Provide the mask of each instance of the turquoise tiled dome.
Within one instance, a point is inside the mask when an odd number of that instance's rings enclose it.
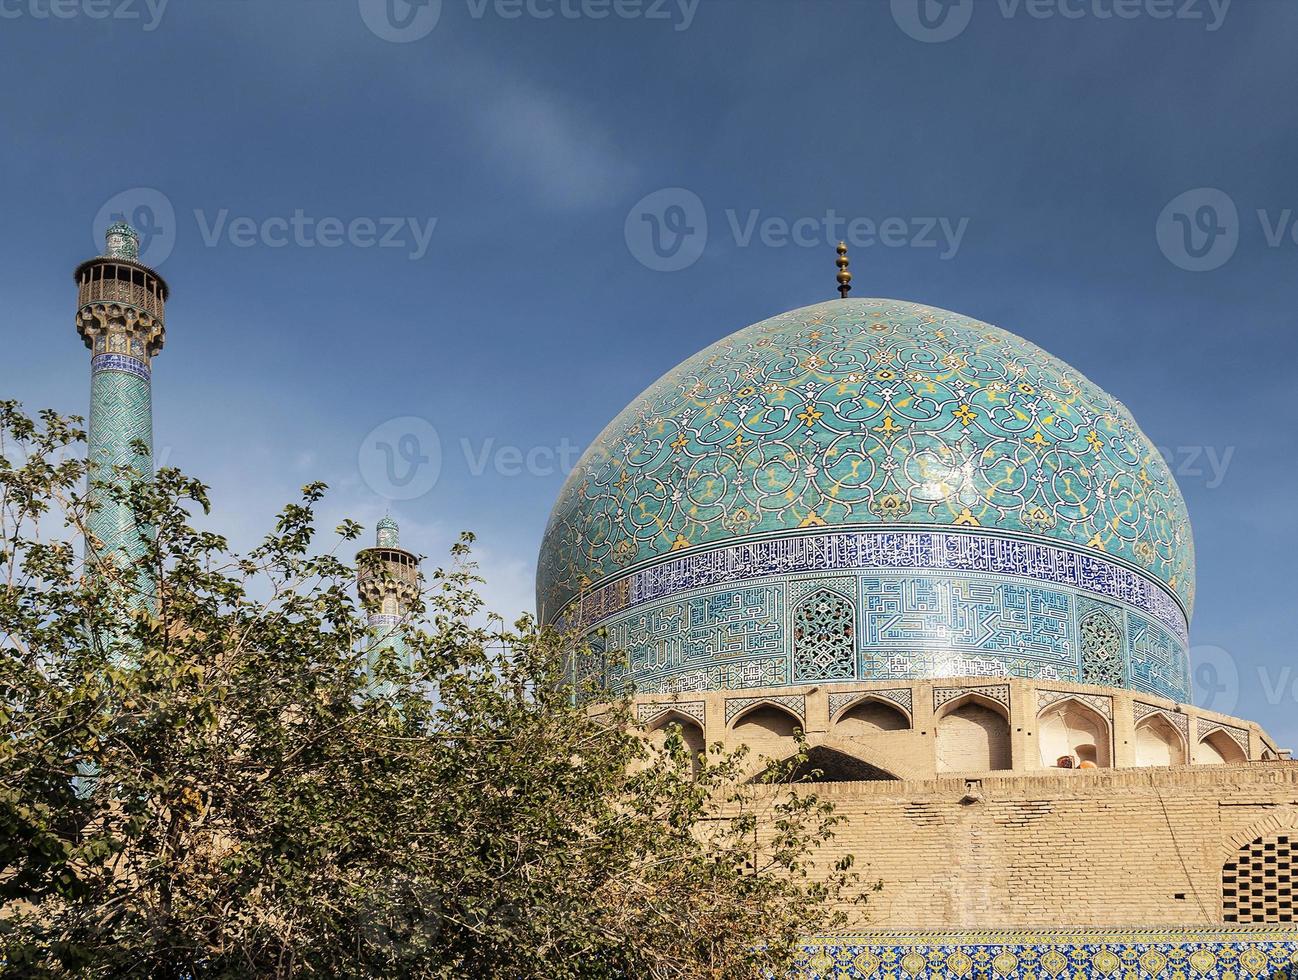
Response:
[[[1140,591],[1140,606],[1183,636],[1194,592],[1193,548],[1185,503],[1163,460],[1123,405],[1069,366],[1012,333],[955,313],[895,299],[849,299],[816,304],[762,321],[713,344],[655,382],[610,424],[586,452],[562,490],[546,531],[538,568],[538,607],[543,618],[589,625],[658,597],[707,585],[843,567],[961,568],[1066,584],[1079,593],[1128,601]],[[925,537],[862,537],[860,532],[938,531]],[[1131,581],[1118,590],[1097,584],[1105,575]],[[850,558],[828,559],[824,549],[856,548]],[[898,549],[923,550],[908,560]]]

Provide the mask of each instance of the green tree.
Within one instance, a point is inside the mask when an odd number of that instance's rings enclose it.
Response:
[[[410,635],[414,669],[386,659],[368,677],[365,620],[353,596],[354,569],[338,556],[361,531],[350,521],[335,530],[332,550],[319,550],[315,510],[325,487],[310,484],[255,549],[235,556],[221,535],[194,527],[208,507],[206,487],[172,469],[102,489],[131,505],[147,545],[138,561],[109,556],[87,568],[80,541],[86,524],[85,463],[74,456],[80,421],[45,412],[36,421],[9,402],[0,403],[0,568],[0,972],[33,977],[266,977],[737,978],[766,976],[786,969],[798,936],[834,925],[832,909],[854,878],[849,861],[817,868],[811,855],[833,836],[833,809],[801,786],[744,784],[744,759],[714,751],[694,760],[677,734],[652,758],[623,698],[593,710],[562,684],[562,663],[575,642],[524,617],[512,626],[485,616],[466,535],[447,568],[428,577],[421,616]]]

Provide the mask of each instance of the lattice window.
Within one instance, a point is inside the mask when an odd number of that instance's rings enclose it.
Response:
[[[816,680],[855,677],[855,610],[852,602],[838,593],[823,589],[810,594],[799,603],[794,612],[793,647],[794,676],[796,680]]]
[[[1122,633],[1114,619],[1104,611],[1097,609],[1085,616],[1080,622],[1082,669],[1082,679],[1084,683],[1108,686],[1123,686],[1125,682],[1125,668],[1123,657]]]
[[[1293,890],[1293,869],[1298,866],[1298,838],[1278,836],[1257,839],[1241,847],[1235,859],[1225,865],[1222,872],[1224,921],[1228,923],[1287,923],[1296,921]]]

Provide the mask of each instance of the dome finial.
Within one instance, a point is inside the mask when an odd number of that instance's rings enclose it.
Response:
[[[838,289],[841,298],[846,298],[851,289],[852,274],[848,270],[850,261],[847,255],[847,244],[841,240],[837,247],[838,256],[836,262],[839,271],[837,275]]]

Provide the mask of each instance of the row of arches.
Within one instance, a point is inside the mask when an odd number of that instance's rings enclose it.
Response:
[[[1010,715],[1003,704],[975,692],[970,692],[942,706],[936,715],[934,736],[936,771],[942,773],[995,771],[1012,769]],[[1037,716],[1040,762],[1043,767],[1109,768],[1114,766],[1110,720],[1086,702],[1070,697],[1044,707]],[[1135,766],[1165,767],[1193,762],[1201,764],[1224,764],[1247,761],[1246,752],[1221,728],[1206,733],[1192,746],[1185,733],[1162,712],[1153,712],[1136,723],[1134,748]],[[738,714],[729,725],[734,742],[747,744],[755,755],[780,758],[803,725],[793,712],[773,702],[762,701]],[[911,718],[895,703],[866,694],[831,720],[830,736],[847,740],[912,729]],[[671,726],[679,726],[686,746],[694,754],[704,751],[704,732],[697,719],[670,710],[651,723],[649,738],[661,750]]]
[[[1073,765],[1106,768],[1113,766],[1111,729],[1108,719],[1088,705],[1076,699],[1068,698],[1044,709],[1038,717],[1038,739],[1042,765],[1052,767],[1067,760]],[[1221,728],[1204,733],[1197,743],[1191,745],[1187,733],[1180,728],[1163,712],[1151,712],[1135,724],[1134,763],[1136,767],[1162,767],[1187,764],[1227,764],[1247,761],[1247,752]]]
[[[1000,705],[973,692],[943,707],[936,720],[936,751],[938,772],[1002,770],[1011,768],[1009,720]],[[740,713],[730,725],[734,741],[746,744],[755,755],[780,757],[802,727],[802,722],[790,711],[774,703],[762,702]],[[900,707],[887,700],[867,695],[837,715],[830,729],[835,738],[851,739],[891,732],[911,730],[911,719]],[[705,740],[697,720],[671,710],[653,722],[650,731],[651,742],[661,750],[671,726],[679,726],[687,748],[700,752]]]
[[[732,723],[731,732],[735,742],[747,745],[755,758],[781,759],[789,754],[790,743],[796,740],[803,723],[791,712],[773,703],[760,703],[739,714]],[[849,738],[880,732],[910,730],[910,718],[898,708],[878,699],[866,699],[841,714],[834,729],[837,736]],[[810,750],[802,769],[819,774],[818,779],[826,781],[855,781],[899,778],[895,774],[853,755],[825,746],[817,746]],[[706,749],[703,729],[696,719],[675,711],[669,711],[651,723],[648,736],[654,751],[663,752],[671,731],[678,729],[686,748],[695,759]]]

